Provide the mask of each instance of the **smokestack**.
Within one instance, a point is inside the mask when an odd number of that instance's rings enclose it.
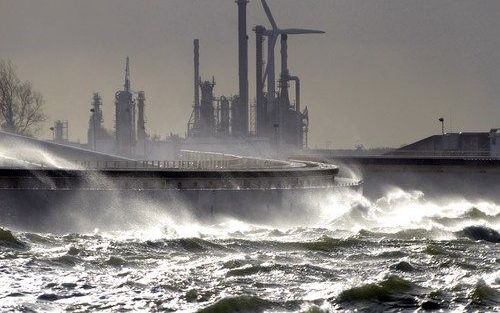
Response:
[[[137,104],[138,108],[137,129],[137,133],[138,141],[143,143],[146,139],[145,118],[145,92],[141,90],[138,94],[138,100]]]
[[[199,45],[199,39],[195,39],[194,42],[194,107],[195,119],[195,123],[198,123],[199,119],[200,95],[200,90],[199,86],[200,80],[199,70],[200,66]]]
[[[288,47],[287,43],[288,35],[283,33],[281,36],[281,75],[280,73],[281,104],[285,105],[284,109],[288,109],[289,100],[288,87],[289,72],[288,67]],[[286,111],[282,112],[279,111],[281,115],[280,119],[286,117]],[[285,121],[280,121],[283,122]]]
[[[248,47],[247,24],[247,15],[246,11],[248,0],[236,0],[238,7],[238,41],[239,45],[238,49],[239,51],[239,101],[242,117],[241,115],[243,125],[240,125],[242,134],[240,135],[248,135],[248,101],[249,97],[248,90]]]
[[[281,37],[281,79],[285,81],[287,79],[288,73],[288,47],[287,43],[288,35],[286,34],[282,34]]]
[[[125,78],[124,89],[126,92],[130,92],[130,71],[129,62],[129,58],[127,55],[126,61]]]
[[[277,119],[279,122],[281,129],[279,136],[280,140],[289,141],[285,137],[289,136],[289,126],[292,121],[289,120],[289,116],[288,112],[290,104],[288,86],[288,47],[287,43],[288,35],[286,34],[281,34],[281,64],[280,85],[280,97],[277,109],[277,113],[278,115]]]
[[[264,77],[263,73],[264,67],[263,52],[264,34],[266,29],[262,26],[255,26],[256,40],[256,89],[257,131],[257,136],[262,137],[266,135],[267,123],[267,109],[265,101],[264,88]]]

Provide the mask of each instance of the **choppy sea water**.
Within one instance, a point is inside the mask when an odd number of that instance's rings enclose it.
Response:
[[[470,202],[463,199],[443,199],[430,201],[421,193],[395,190],[377,201],[370,201],[358,195],[347,194],[341,199],[325,199],[315,219],[308,221],[285,221],[271,225],[257,225],[229,218],[206,222],[178,216],[170,216],[167,212],[153,214],[145,208],[145,217],[110,229],[103,228],[66,234],[32,233],[0,224],[0,311],[127,311],[248,312],[410,311],[421,310],[466,311],[500,311],[500,205],[489,202]]]

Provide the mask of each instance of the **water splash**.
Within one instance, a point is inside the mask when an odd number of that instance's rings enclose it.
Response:
[[[301,240],[317,240],[319,236],[329,236],[333,238],[346,238],[364,232],[371,234],[383,234],[387,237],[402,238],[416,237],[438,239],[451,239],[463,236],[463,231],[471,227],[485,227],[484,233],[490,233],[494,237],[500,226],[500,205],[488,202],[471,202],[464,199],[442,199],[438,201],[427,200],[422,192],[414,191],[407,192],[400,189],[395,189],[384,197],[372,202],[358,193],[349,191],[329,195],[322,198],[319,206],[307,209],[311,217],[294,224],[288,221],[257,224],[228,216],[209,219],[201,219],[194,216],[190,207],[183,202],[167,205],[141,199],[123,206],[105,206],[100,216],[101,221],[105,221],[98,230],[102,235],[119,240],[141,239],[148,240],[187,238],[223,239],[236,238],[259,240],[294,241]],[[72,217],[84,228],[93,229],[93,218],[83,218],[77,214]]]
[[[498,231],[500,224],[500,206],[495,203],[483,201],[472,202],[462,198],[443,198],[436,200],[428,200],[423,192],[415,190],[404,190],[392,187],[383,198],[372,201],[364,197],[360,193],[346,189],[326,194],[311,200],[311,206],[303,209],[303,218],[297,219],[294,214],[283,214],[283,218],[278,221],[274,220],[264,225],[257,225],[229,216],[206,220],[201,220],[194,217],[192,208],[181,201],[173,201],[169,203],[157,203],[144,198],[123,204],[118,193],[109,192],[109,196],[91,212],[69,209],[67,203],[62,203],[57,211],[62,212],[57,218],[57,223],[70,225],[76,231],[88,232],[97,228],[105,232],[110,231],[123,238],[134,237],[154,238],[165,237],[171,238],[186,237],[214,237],[225,238],[233,236],[272,237],[287,237],[293,233],[293,228],[303,227],[322,228],[349,235],[365,230],[388,233],[395,233],[412,229],[437,230],[444,231],[448,234],[460,231],[467,227],[482,226]],[[0,163],[10,162],[20,167],[29,168],[34,166],[49,165],[56,168],[79,168],[73,162],[58,157],[42,149],[22,142],[14,147],[4,144],[0,145]],[[104,186],[109,190],[118,189],[104,176],[95,173],[86,178],[95,186]],[[358,177],[356,169],[342,168],[351,177]],[[77,199],[83,195],[76,194],[74,198]]]
[[[5,165],[5,166],[23,168],[49,167],[61,169],[79,169],[81,166],[64,158],[59,157],[37,146],[29,144],[25,142],[20,141],[15,143],[15,145],[7,143],[0,144],[0,166]]]
[[[6,284],[0,287],[0,294],[5,296],[0,308],[16,308],[16,297],[21,297],[30,308],[50,302],[58,309],[145,309],[195,311],[204,309],[208,311],[225,307],[235,310],[262,310],[324,312],[340,310],[406,310],[428,309],[489,311],[496,306],[497,289],[500,284],[497,266],[497,249],[492,242],[455,238],[452,232],[463,224],[485,223],[490,226],[499,225],[490,216],[498,216],[499,208],[495,203],[469,202],[463,199],[444,199],[430,202],[421,192],[396,190],[375,201],[369,201],[357,193],[330,194],[317,200],[322,204],[314,207],[318,218],[305,221],[301,226],[291,226],[288,222],[259,225],[228,217],[208,221],[198,219],[190,214],[190,208],[182,205],[169,209],[164,205],[141,199],[129,204],[130,209],[119,206],[103,206],[105,226],[88,234],[54,235],[36,235],[17,232],[5,233],[6,242],[19,241],[27,244],[24,250],[4,244],[4,262],[13,268],[4,277]],[[441,241],[428,239],[438,226],[453,239]],[[15,262],[11,261],[12,255],[19,255]],[[75,220],[81,220],[82,216],[74,215]],[[0,263],[3,252],[0,244]]]
[[[480,225],[495,229],[500,227],[500,206],[495,203],[483,201],[477,202],[472,202],[465,199],[455,198],[444,198],[437,200],[427,200],[424,193],[417,191],[405,191],[397,188],[390,191],[383,197],[375,201],[371,201],[358,194],[348,192],[341,195],[334,195],[322,204],[321,214],[330,227],[345,229],[354,232],[364,229],[387,232],[396,232],[411,229],[423,229],[428,230],[437,229],[455,232],[469,226]]]

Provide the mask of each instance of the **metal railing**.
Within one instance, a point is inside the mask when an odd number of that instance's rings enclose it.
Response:
[[[75,162],[77,168],[91,170],[134,170],[138,169],[143,170],[209,170],[224,169],[239,168],[234,163],[229,160],[178,160],[162,161],[156,160],[154,161],[81,161]]]
[[[267,159],[244,157],[233,155],[218,153],[212,153],[192,151],[182,151],[176,160],[152,160],[144,161],[122,160],[109,160],[105,161],[89,160],[77,160],[64,162],[64,164],[51,164],[40,161],[36,161],[30,162],[18,160],[15,162],[0,162],[0,167],[15,168],[27,168],[31,169],[38,168],[50,169],[59,168],[64,169],[87,170],[150,170],[154,171],[163,170],[227,170],[270,169],[276,169],[305,167],[305,163],[283,161]]]

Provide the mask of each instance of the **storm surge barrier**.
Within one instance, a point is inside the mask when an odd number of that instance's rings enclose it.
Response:
[[[3,200],[0,204],[0,220],[32,229],[43,229],[54,226],[54,217],[63,221],[56,224],[64,225],[63,217],[78,212],[87,216],[92,223],[101,219],[102,212],[119,212],[139,211],[152,205],[168,212],[175,212],[180,208],[185,208],[193,215],[200,218],[212,218],[218,216],[229,216],[254,221],[265,222],[272,218],[279,220],[288,215],[295,219],[302,215],[305,219],[324,197],[340,190],[361,190],[361,182],[337,177],[339,171],[336,166],[317,162],[264,159],[222,154],[191,151],[182,151],[174,161],[125,161],[121,160],[101,161],[73,161],[68,168],[49,167],[45,165],[21,167],[18,162],[14,167],[0,166],[0,196]],[[145,205],[133,207],[138,201]]]
[[[228,154],[207,152],[187,151],[182,151],[174,160],[144,160],[116,159],[102,159],[104,160],[93,159],[65,160],[63,169],[98,170],[147,170],[151,171],[166,170],[213,170],[236,169],[244,170],[255,169],[265,169],[295,167],[304,167],[308,165],[298,162],[266,159],[251,157],[246,157]],[[42,169],[49,169],[55,167],[52,163],[40,161],[35,162],[19,157],[14,160],[4,159],[0,163],[0,168],[19,168]]]
[[[248,157],[224,154],[192,151],[181,151],[176,160],[166,161],[130,161],[126,160],[104,161],[70,161],[71,166],[67,168],[56,168],[42,164],[21,167],[17,165],[13,167],[4,166],[0,168],[0,189],[63,190],[231,190],[253,190],[321,188],[344,187],[358,186],[360,182],[340,180],[336,181],[338,170],[336,166],[322,163],[305,161],[287,161]]]
[[[302,163],[296,162],[275,160],[256,158],[245,157],[227,154],[190,151],[182,151],[179,155],[176,160],[159,160],[137,161],[75,161],[74,164],[81,168],[88,169],[106,170],[121,169],[136,169],[153,171],[160,170],[222,170],[233,169],[238,170],[265,169],[295,167],[304,167],[308,165]]]

